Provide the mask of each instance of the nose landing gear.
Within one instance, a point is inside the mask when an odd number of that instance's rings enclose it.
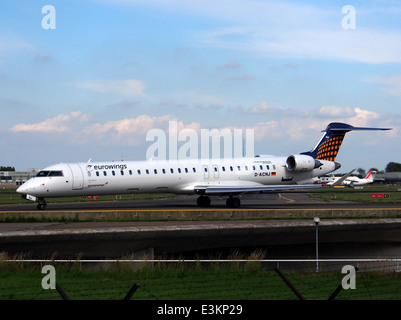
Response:
[[[47,206],[47,204],[44,198],[38,198],[38,202],[39,202],[37,205],[37,209],[40,210],[45,210]]]

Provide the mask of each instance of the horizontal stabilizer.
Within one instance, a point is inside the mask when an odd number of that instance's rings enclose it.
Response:
[[[374,130],[391,130],[391,128],[384,128],[364,127],[356,127],[343,123],[330,123],[325,130],[321,131],[323,132],[334,131],[339,132],[337,131],[341,131],[345,133],[351,131],[360,131],[369,130],[373,131]]]

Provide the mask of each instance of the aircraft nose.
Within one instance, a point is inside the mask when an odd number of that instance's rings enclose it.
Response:
[[[28,188],[27,189],[27,184],[25,183],[23,184],[19,187],[17,188],[16,192],[22,194],[27,194]]]
[[[38,188],[37,183],[34,182],[36,181],[29,180],[24,183],[18,188],[17,188],[16,192],[20,193],[21,194],[31,194]]]

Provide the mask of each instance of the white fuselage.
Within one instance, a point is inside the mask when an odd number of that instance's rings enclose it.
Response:
[[[164,161],[136,161],[73,163],[63,163],[47,167],[42,171],[42,175],[31,178],[18,189],[19,193],[40,197],[52,197],[79,196],[114,194],[156,193],[195,194],[196,187],[253,187],[271,185],[283,185],[300,184],[306,180],[329,173],[337,169],[335,162],[320,160],[321,166],[312,170],[292,172],[287,169],[286,164],[287,157],[273,157],[260,157],[229,159],[211,159]]]
[[[374,182],[375,173],[377,173],[375,171],[371,171],[365,178],[360,178],[355,176],[351,176],[347,177],[344,181],[341,182],[341,185],[346,186],[359,186],[369,184]],[[335,185],[341,178],[342,177],[329,176],[327,177],[321,177],[315,178],[311,180],[311,183],[329,185],[327,186]]]

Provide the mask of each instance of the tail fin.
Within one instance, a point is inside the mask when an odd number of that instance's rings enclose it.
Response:
[[[371,170],[368,174],[364,179],[370,181],[374,181],[375,175],[376,175],[376,171]]]
[[[346,133],[350,131],[367,130],[392,130],[389,128],[381,128],[359,127],[354,127],[350,125],[343,123],[334,122],[329,124],[323,132],[325,133],[312,151],[300,153],[311,156],[316,159],[331,161],[335,161],[336,157],[338,153],[343,140]]]

